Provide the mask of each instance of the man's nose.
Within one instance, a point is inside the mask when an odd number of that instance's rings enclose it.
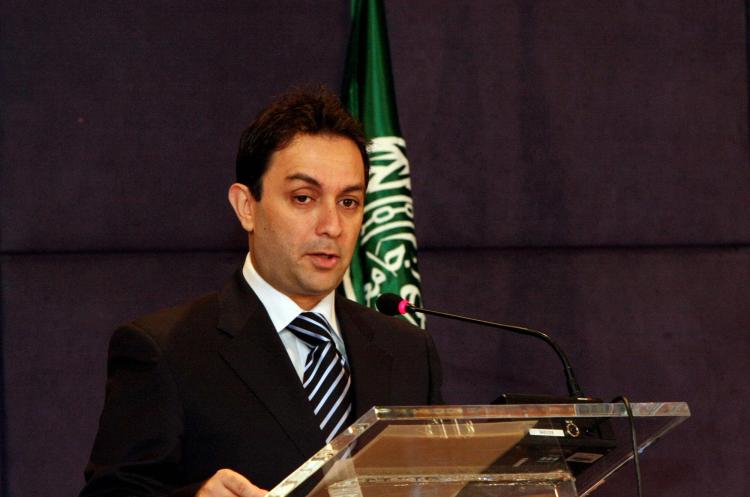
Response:
[[[342,225],[341,214],[339,211],[338,204],[334,202],[327,203],[322,204],[319,213],[317,231],[318,235],[326,235],[333,238],[337,238],[342,233]]]

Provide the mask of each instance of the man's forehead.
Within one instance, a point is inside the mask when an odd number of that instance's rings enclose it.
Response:
[[[313,133],[301,132],[296,132],[291,138],[281,143],[272,153],[272,155],[277,154],[285,150],[292,148],[303,148],[307,146],[313,146],[316,144],[346,143],[359,150],[358,144],[351,137],[330,132]]]
[[[364,181],[365,170],[363,161],[356,143],[347,137],[335,135],[298,135],[293,141],[283,148],[274,152],[270,158],[267,173],[275,174],[281,174],[286,181],[299,180],[303,181],[314,180],[320,183],[329,179],[348,177],[350,182]]]

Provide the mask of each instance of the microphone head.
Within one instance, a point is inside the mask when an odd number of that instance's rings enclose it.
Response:
[[[386,293],[379,296],[376,302],[376,307],[380,312],[390,316],[393,316],[405,314],[411,305],[408,301],[393,293]]]

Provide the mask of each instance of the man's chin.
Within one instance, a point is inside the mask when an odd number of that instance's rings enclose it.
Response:
[[[315,296],[322,298],[329,294],[330,292],[335,290],[340,284],[343,278],[343,274],[341,277],[335,278],[327,278],[320,280],[306,281],[304,285],[305,294],[312,297]]]

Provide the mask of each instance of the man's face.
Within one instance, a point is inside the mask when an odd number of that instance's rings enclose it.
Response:
[[[250,244],[252,261],[259,274],[274,287],[291,298],[302,308],[310,309],[339,284],[350,263],[362,222],[365,191],[364,165],[358,147],[350,139],[333,135],[316,135],[298,134],[288,146],[272,154],[266,171],[262,179],[261,201],[251,200],[252,225]]]

